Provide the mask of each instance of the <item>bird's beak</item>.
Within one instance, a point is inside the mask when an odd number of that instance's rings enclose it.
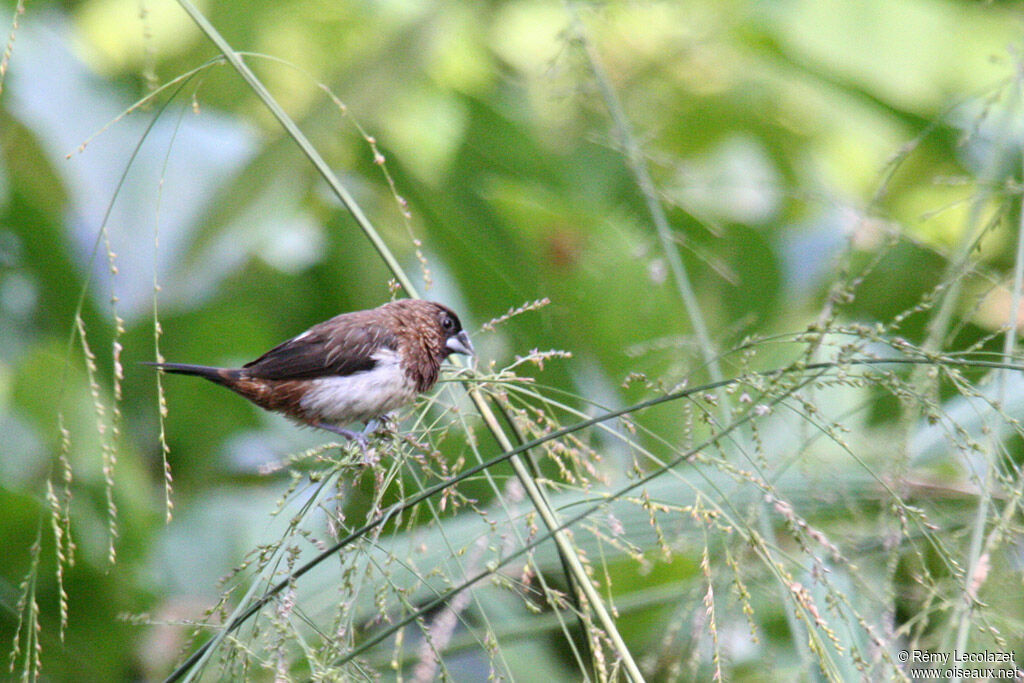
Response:
[[[473,346],[466,332],[461,330],[457,335],[448,338],[446,342],[446,348],[452,353],[458,353],[471,356],[475,354]]]

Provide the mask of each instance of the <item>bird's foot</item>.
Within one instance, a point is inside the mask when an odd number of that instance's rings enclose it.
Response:
[[[382,422],[380,418],[373,418],[366,422],[365,426],[361,433],[365,438],[378,432],[382,426]]]
[[[396,419],[394,413],[390,413],[368,420],[362,432],[366,436],[387,437],[397,433],[398,424]]]

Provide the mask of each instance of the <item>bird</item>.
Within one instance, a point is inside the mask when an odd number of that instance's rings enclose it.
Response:
[[[146,363],[164,372],[201,377],[230,389],[263,409],[283,414],[297,423],[325,430],[358,442],[366,452],[367,435],[383,416],[406,405],[437,383],[442,362],[452,354],[475,355],[473,346],[456,313],[440,303],[416,299],[398,299],[372,309],[344,313],[317,324],[238,368],[229,368],[166,362]],[[359,421],[367,424],[362,433],[345,427]]]

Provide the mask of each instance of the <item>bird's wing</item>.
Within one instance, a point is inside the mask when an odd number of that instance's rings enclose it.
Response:
[[[397,340],[392,332],[385,327],[357,317],[352,314],[346,314],[318,324],[306,332],[279,345],[243,367],[248,376],[267,380],[288,380],[309,379],[328,376],[343,376],[373,369],[378,361],[378,354],[383,350],[396,350],[398,346]]]

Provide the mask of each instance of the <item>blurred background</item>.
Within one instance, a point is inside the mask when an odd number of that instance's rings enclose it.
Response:
[[[324,156],[426,296],[455,307],[475,340],[481,369],[497,371],[536,349],[571,352],[571,357],[517,367],[574,407],[630,405],[678,383],[710,380],[706,359],[749,338],[799,333],[815,322],[877,324],[915,344],[926,341],[935,301],[953,288],[954,304],[938,337],[944,350],[999,350],[1011,307],[1021,181],[1020,74],[1024,5],[940,0],[597,3],[570,9],[561,2],[221,1],[198,4]],[[166,624],[202,618],[224,590],[218,582],[275,533],[271,514],[293,480],[266,467],[326,441],[211,385],[176,377],[164,378],[165,421],[153,371],[138,364],[156,359],[236,365],[335,313],[378,305],[392,296],[391,275],[348,214],[259,100],[173,1],[97,0],[3,4],[0,34],[8,35],[0,96],[0,435],[0,635],[6,644],[23,635],[13,669],[19,673],[37,645],[25,646],[26,586],[36,603],[43,676],[55,680],[122,680],[165,676],[185,651],[189,629]],[[634,565],[608,559],[622,594],[664,582],[669,592],[626,612],[622,630],[636,652],[658,652],[644,667],[654,679],[711,675],[715,666],[694,614],[703,613],[699,544],[668,561],[654,539],[636,543],[655,568],[642,580]],[[869,633],[896,643],[911,614],[928,614],[908,629],[924,638],[955,612],[950,602],[919,612],[931,585],[914,572],[946,552],[919,548],[914,562],[884,554],[877,512],[843,499],[824,517],[849,558],[880,567],[847,577],[855,613],[873,620],[873,594],[892,617]],[[755,640],[722,555],[714,555],[721,573],[719,628],[731,678],[772,680],[763,662],[797,673],[808,664],[770,578],[752,579]],[[884,464],[889,448],[933,453],[930,472],[966,486],[982,475],[928,441],[927,424],[916,430],[891,394],[862,388],[855,398],[822,400],[847,412],[856,454]],[[768,425],[765,462],[792,457],[807,499],[834,487],[835,472],[864,471],[848,454],[822,462]],[[700,341],[648,207],[651,196],[662,206],[712,345]],[[579,673],[564,646],[550,641],[496,668],[501,676]],[[977,492],[966,491],[942,531],[954,558],[974,519]],[[673,443],[690,432],[677,412],[644,417],[646,427]],[[981,623],[1019,640],[1021,605],[1013,602]],[[1019,484],[1007,481],[1007,497],[980,517],[1005,513],[1019,532]],[[1021,558],[1011,542],[992,570],[1017,588]],[[613,481],[629,467],[628,449],[610,444],[603,463]],[[545,297],[551,301],[492,330],[480,326],[510,309]],[[793,357],[791,348],[759,345],[759,365],[771,368]],[[173,520],[167,523],[161,429],[173,478]],[[654,182],[647,197],[629,161],[631,144]],[[971,413],[960,391],[939,391],[934,402]],[[467,671],[486,675],[488,655],[468,647]],[[367,508],[372,481],[351,491],[351,511]],[[632,132],[624,142],[609,107],[618,105]],[[75,545],[73,566],[57,566],[69,535]],[[1005,454],[1019,459],[1019,438],[1010,434]],[[937,573],[962,587],[949,567]]]

